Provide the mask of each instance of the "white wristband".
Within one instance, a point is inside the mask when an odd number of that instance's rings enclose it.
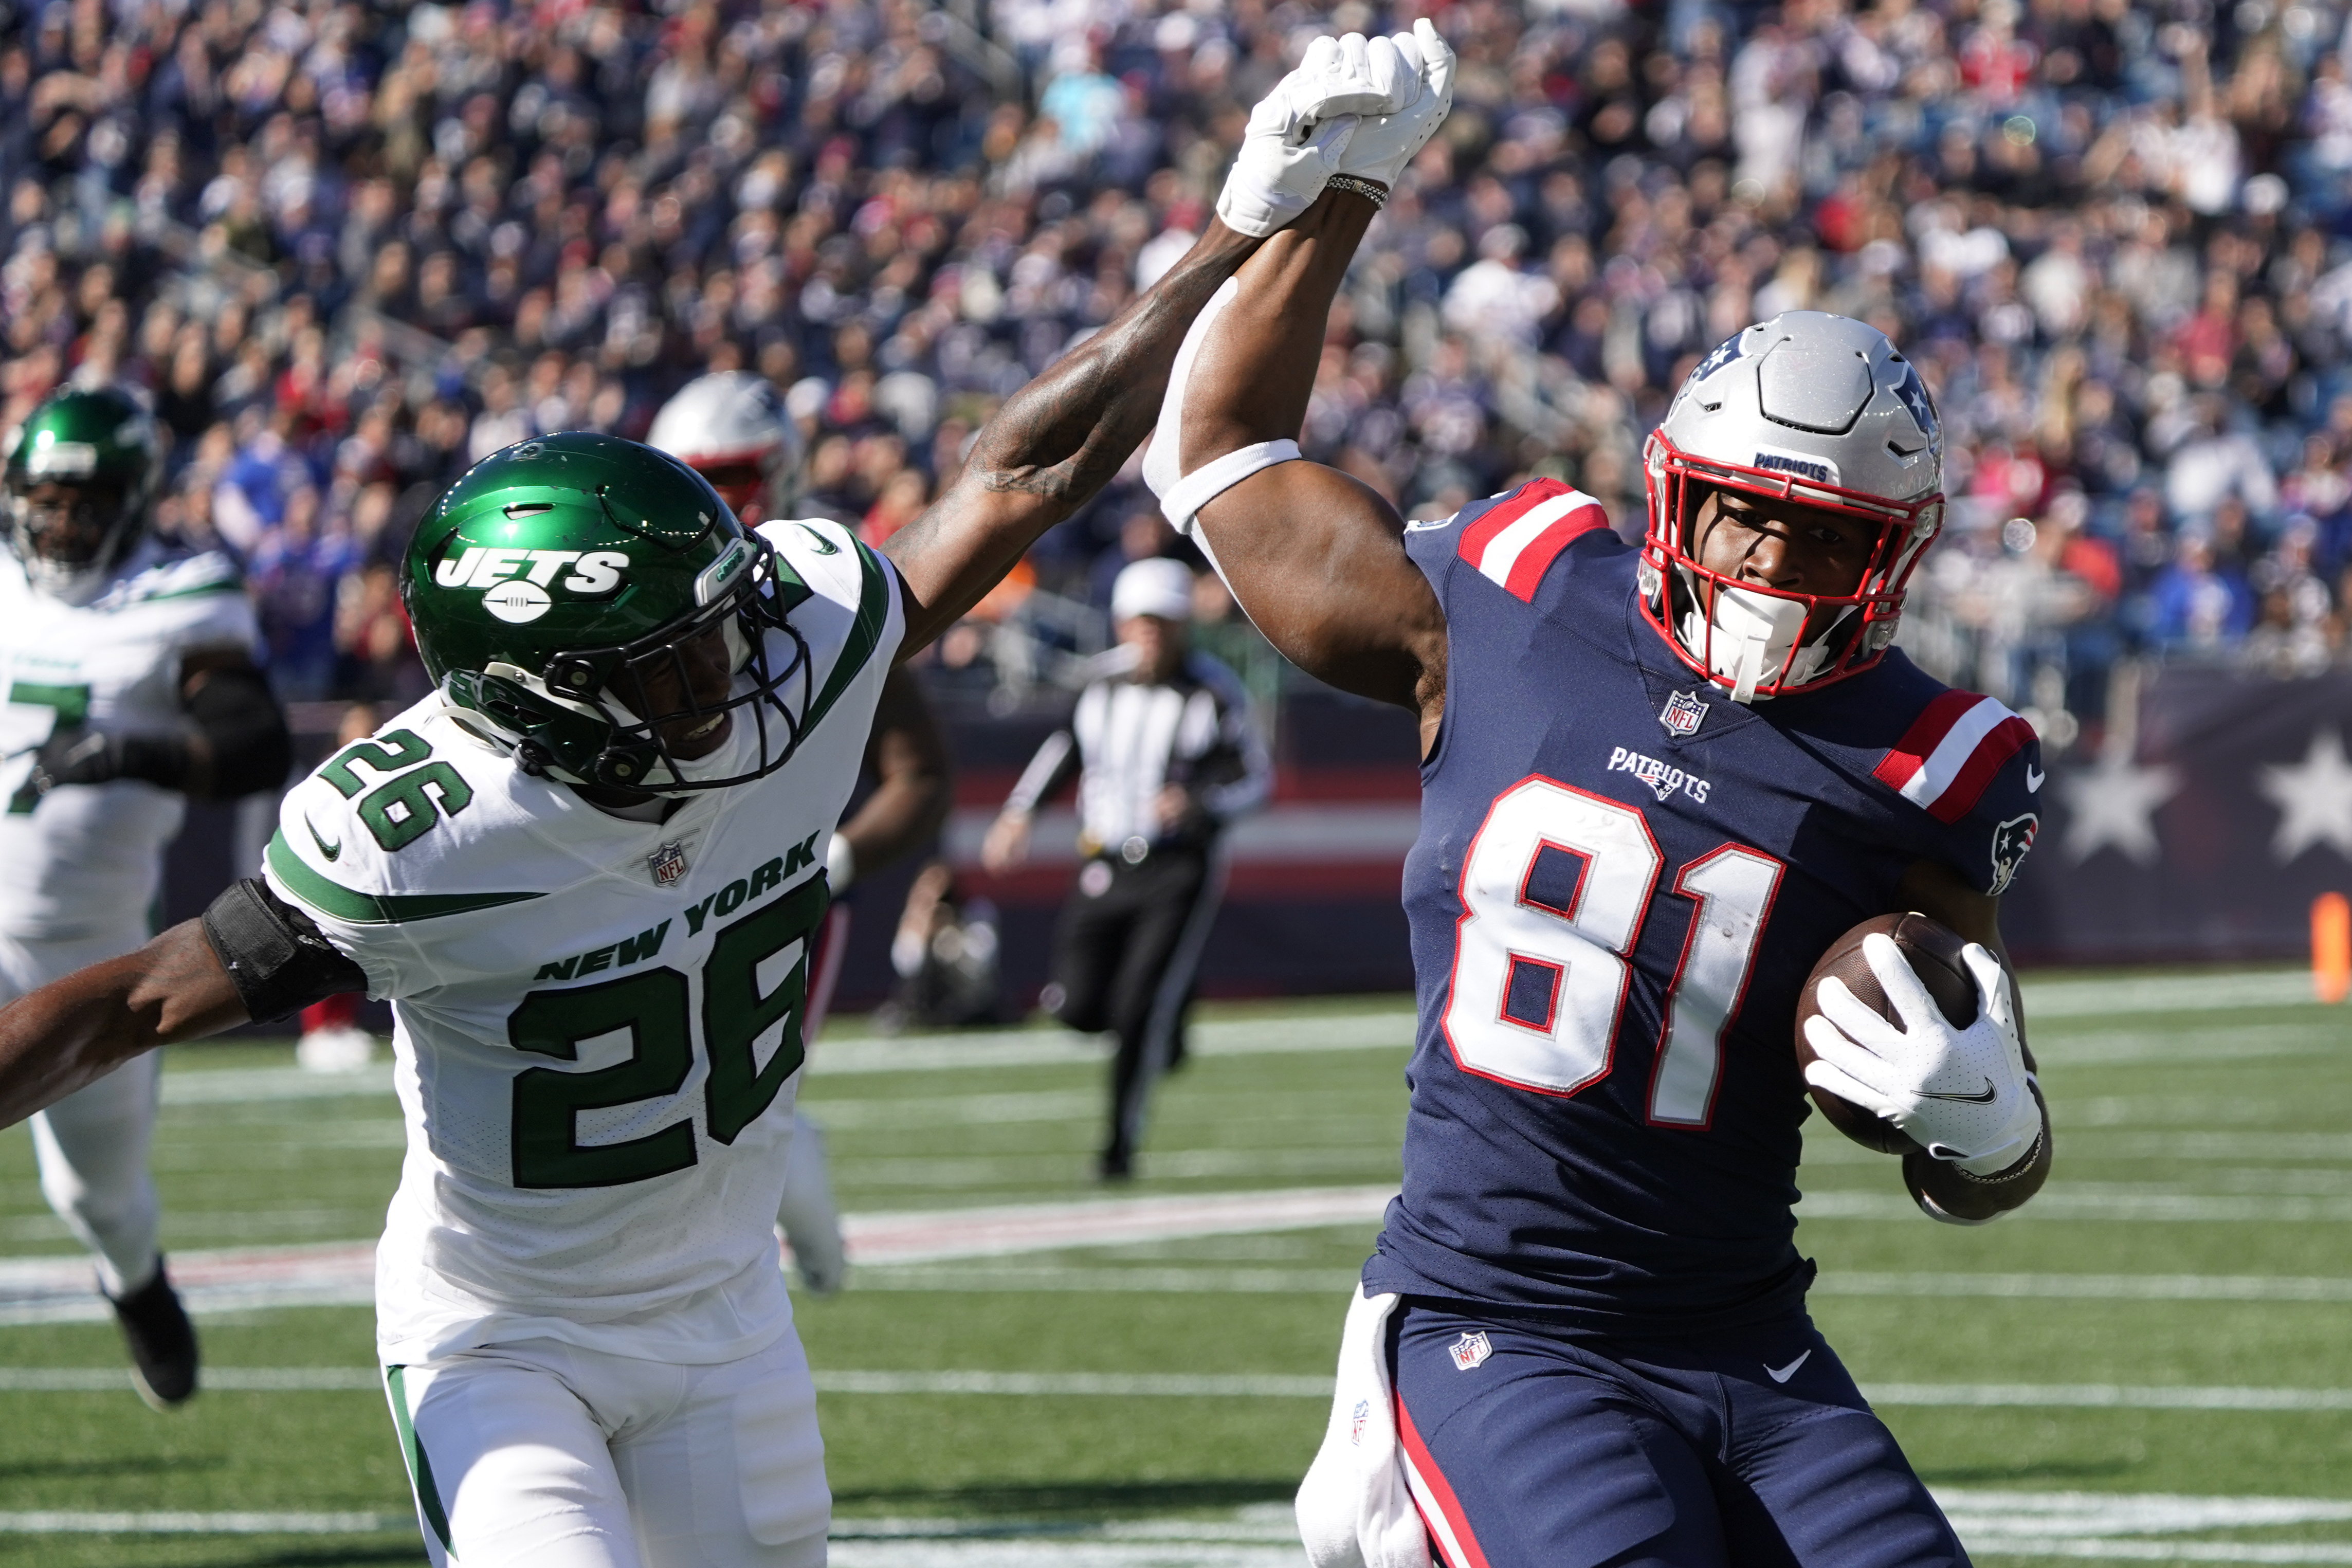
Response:
[[[831,892],[836,896],[850,886],[856,876],[856,858],[853,847],[843,835],[837,831],[832,834],[826,853],[826,875]]]

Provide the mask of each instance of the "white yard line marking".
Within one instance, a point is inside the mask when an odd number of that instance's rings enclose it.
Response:
[[[1055,1203],[847,1215],[844,1223],[852,1258],[863,1265],[928,1263],[1063,1249],[1351,1225],[1376,1226],[1395,1188],[1382,1184]],[[374,1243],[343,1242],[320,1245],[173,1253],[173,1277],[191,1311],[201,1314],[275,1307],[368,1305],[373,1300]],[[48,1322],[107,1321],[110,1311],[95,1292],[89,1260],[71,1255],[0,1260],[0,1326]]]
[[[1919,1273],[1857,1273],[1833,1271],[1822,1274],[1811,1289],[1822,1296],[2339,1303],[2352,1300],[2352,1279],[2315,1277]],[[992,1268],[866,1267],[852,1279],[854,1289],[921,1292],[1222,1294],[1344,1294],[1359,1278],[1352,1270],[1171,1265],[1153,1267],[1074,1267]]]
[[[157,1511],[153,1512],[39,1510],[0,1512],[0,1533],[279,1534],[368,1534],[393,1531],[415,1532],[413,1515],[369,1512]]]
[[[1376,1185],[1189,1195],[845,1216],[845,1229],[852,1259],[861,1264],[918,1263],[1117,1244],[1378,1222],[1395,1189],[1391,1185]]]
[[[817,1370],[812,1374],[821,1393],[860,1394],[1160,1397],[1273,1398],[1330,1399],[1333,1382],[1328,1376],[1271,1374],[1087,1373],[967,1371],[923,1372]]]
[[[388,1062],[352,1072],[331,1074],[310,1071],[294,1066],[237,1068],[168,1068],[162,1077],[161,1100],[164,1107],[331,1098],[392,1097],[394,1068]]]
[[[2126,1408],[2158,1410],[2303,1412],[2352,1411],[2352,1390],[2177,1385],[1910,1384],[1864,1384],[1863,1391],[1874,1405],[1923,1407]]]
[[[2025,979],[2023,987],[2026,1019],[2100,1016],[2121,1013],[2162,1013],[2234,1010],[2253,1006],[2316,1005],[2308,970],[2275,970],[2068,980]]]
[[[980,1370],[864,1370],[820,1368],[812,1374],[821,1393],[862,1395],[974,1395],[1034,1397],[1175,1397],[1328,1399],[1332,1380],[1321,1374],[1055,1373]],[[1906,1407],[2002,1407],[2321,1413],[2352,1411],[2352,1390],[2180,1385],[1915,1384],[1872,1384],[1863,1389],[1874,1405]],[[377,1392],[379,1373],[373,1368],[315,1367],[215,1367],[203,1373],[204,1387],[226,1393]],[[0,1367],[0,1393],[129,1393],[128,1373],[116,1369]],[[2352,1503],[2340,1505],[2352,1519]]]
[[[2352,1279],[2319,1277],[1919,1273],[1867,1273],[1832,1271],[1823,1273],[1811,1288],[1813,1294],[1842,1296],[1958,1297],[2185,1301],[2189,1300],[2352,1302]]]
[[[2011,1218],[2016,1221],[2037,1222],[2074,1220],[2144,1223],[2352,1223],[2352,1198],[2276,1196],[2231,1196],[2105,1190],[2086,1184],[2048,1188]],[[1909,1220],[1917,1218],[1917,1207],[1906,1196],[1869,1191],[1808,1191],[1795,1211],[1800,1220]]]
[[[978,1291],[1004,1293],[1308,1294],[1339,1297],[1354,1289],[1358,1279],[1357,1270],[1160,1267],[1156,1268],[908,1268],[867,1266],[852,1275],[850,1289],[928,1292]]]
[[[2255,1564],[2352,1564],[2352,1544],[2284,1542],[2281,1543],[2054,1538],[1995,1534],[1966,1541],[1973,1553],[1989,1557],[2057,1557],[2105,1561],[2185,1562]]]
[[[206,1367],[201,1369],[201,1386],[208,1392],[382,1392],[381,1375],[373,1369],[325,1366],[312,1367]],[[0,1392],[133,1392],[128,1369],[0,1367]]]
[[[2352,1500],[2285,1497],[2237,1497],[1963,1489],[1934,1489],[1938,1501],[1956,1521],[1966,1519],[1976,1528],[2053,1536],[2127,1534],[2266,1527],[2352,1520]]]

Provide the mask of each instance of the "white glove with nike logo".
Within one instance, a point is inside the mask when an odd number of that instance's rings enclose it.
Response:
[[[1823,979],[1816,991],[1820,1013],[1806,1021],[1806,1039],[1818,1056],[1804,1070],[1808,1084],[1885,1118],[1927,1149],[1931,1155],[1971,1175],[1990,1176],[2024,1160],[2041,1131],[2042,1114],[2024,1060],[2007,975],[1999,961],[1983,946],[1969,942],[1960,955],[1979,990],[1978,1017],[1965,1029],[1952,1026],[1891,938],[1875,933],[1864,941],[1864,955],[1902,1022],[1900,1028],[1862,1003],[1839,979]]]
[[[1287,225],[1315,201],[1332,174],[1341,172],[1341,159],[1364,113],[1391,114],[1421,90],[1419,78],[1403,63],[1391,41],[1349,35],[1345,39],[1319,37],[1309,45],[1300,65],[1252,110],[1241,150],[1218,199],[1217,216],[1236,231],[1262,238]]]

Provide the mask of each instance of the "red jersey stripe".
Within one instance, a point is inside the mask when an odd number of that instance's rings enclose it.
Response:
[[[1460,1503],[1420,1437],[1400,1394],[1394,1400],[1397,1427],[1411,1471],[1420,1479],[1443,1515],[1444,1531],[1433,1531],[1433,1535],[1449,1537],[1462,1553],[1460,1560],[1449,1562],[1449,1568],[1489,1568],[1488,1562],[1477,1542]],[[1441,1553],[1451,1560],[1452,1553]]]
[[[1899,791],[1916,774],[1936,748],[1965,713],[1987,699],[1980,694],[1949,689],[1932,700],[1916,718],[1900,740],[1874,770],[1874,778]]]
[[[1530,481],[1511,496],[1496,503],[1463,530],[1457,547],[1459,555],[1475,568],[1481,564],[1485,552],[1496,534],[1545,500],[1568,493],[1568,487],[1559,481],[1548,479]]]
[[[1530,604],[1549,565],[1574,538],[1607,524],[1606,513],[1597,501],[1580,506],[1549,526],[1523,549],[1512,565],[1504,584],[1507,592]]]
[[[1999,724],[1979,742],[1953,780],[1928,807],[1930,815],[1946,825],[1955,824],[1972,810],[2001,767],[2035,737],[2029,721],[2014,714]]]

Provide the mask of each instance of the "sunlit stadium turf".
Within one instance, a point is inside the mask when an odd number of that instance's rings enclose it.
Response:
[[[1884,1412],[1988,1559],[2352,1563],[2352,1348],[2345,1332],[2352,1281],[2352,1015],[2268,1002],[2293,985],[2174,980],[2164,995],[2134,980],[2027,993],[2061,1138],[2058,1178],[2028,1216],[1976,1231],[1936,1226],[1904,1210],[1892,1165],[1812,1124],[1801,1240],[1823,1268],[1813,1310],[1866,1387],[1895,1391]],[[1036,1532],[1026,1558],[1044,1564],[1286,1563],[1279,1514],[1319,1435],[1325,1406],[1298,1388],[1328,1373],[1345,1291],[1372,1226],[1359,1225],[864,1268],[843,1298],[799,1303],[803,1333],[820,1374],[971,1373],[1102,1376],[1125,1393],[825,1392],[821,1400],[846,1563],[982,1563],[988,1532]],[[206,1393],[184,1413],[152,1415],[127,1392],[25,1391],[14,1369],[117,1367],[110,1325],[55,1322],[0,1329],[0,1563],[281,1565],[421,1562],[383,1403],[369,1389]],[[1050,1046],[927,1053],[916,1071],[841,1031],[803,1100],[829,1131],[841,1195],[853,1213],[1085,1200],[1101,1087],[1098,1063]],[[1216,1042],[1165,1085],[1135,1194],[1371,1185],[1395,1180],[1404,1048],[1286,1050],[1360,1016],[1375,1037],[1402,1040],[1398,1002],[1339,998],[1328,1004],[1209,1008]],[[398,1121],[383,1090],[242,1099],[217,1074],[287,1064],[282,1046],[179,1051],[155,1151],[170,1248],[182,1251],[366,1238],[397,1175]],[[369,1314],[352,1306],[239,1312],[202,1321],[214,1367],[368,1369]],[[0,1134],[0,1252],[23,1258],[73,1250],[38,1200],[26,1133]],[[173,1514],[290,1518],[310,1533],[26,1533],[32,1526]],[[1171,1394],[1188,1376],[1248,1376],[1256,1394]],[[2295,1499],[2272,1523],[2247,1524],[2246,1499]],[[2152,1493],[2205,1500],[2154,1527]]]

